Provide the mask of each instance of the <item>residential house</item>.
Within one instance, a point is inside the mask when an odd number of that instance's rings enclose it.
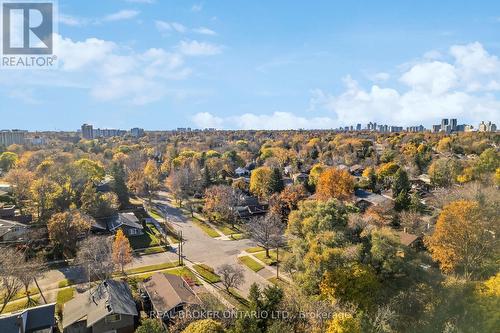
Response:
[[[308,174],[304,173],[300,172],[302,173],[297,173],[293,175],[292,174],[292,178],[294,182],[294,183],[299,184],[304,184],[308,182],[309,176]]]
[[[0,243],[14,243],[18,241],[23,241],[27,234],[29,227],[22,223],[15,221],[0,219]]]
[[[51,303],[26,309],[8,314],[0,316],[0,333],[49,333],[56,332],[55,307],[56,303]]]
[[[7,205],[3,203],[0,203],[0,218],[11,218],[15,216],[15,205]]]
[[[382,195],[371,192],[361,189],[355,189],[355,205],[362,211],[366,210],[369,206],[382,206],[387,207],[392,205],[392,200]]]
[[[246,177],[250,175],[250,171],[248,169],[244,168],[238,167],[234,172],[237,177]]]
[[[63,333],[107,333],[111,332],[120,333],[133,333],[135,329],[138,313],[135,302],[127,283],[121,281],[107,280],[97,286],[76,297],[65,304],[63,310]]]
[[[183,277],[169,274],[155,273],[143,282],[141,290],[146,303],[155,317],[161,318],[167,322],[178,313],[183,310],[186,305],[202,305],[201,301],[191,287]]]
[[[400,242],[402,245],[416,249],[422,248],[423,246],[423,239],[421,235],[416,235],[409,233],[408,232],[406,228],[405,227],[403,231],[398,231],[395,233],[399,236]]]
[[[121,212],[110,217],[104,218],[96,219],[92,226],[92,230],[95,232],[114,232],[118,229],[122,229],[124,233],[128,236],[136,236],[144,234],[144,228],[137,217],[133,212]]]
[[[358,164],[355,164],[349,168],[349,172],[352,173],[350,174],[356,177],[361,177],[364,170],[364,167]]]

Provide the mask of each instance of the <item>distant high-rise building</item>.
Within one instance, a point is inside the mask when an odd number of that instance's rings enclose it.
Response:
[[[451,131],[457,131],[457,119],[449,119],[449,123]]]
[[[356,126],[356,130],[359,131],[361,131],[362,127],[362,125],[358,123]]]
[[[6,147],[11,145],[14,144],[20,144],[20,145],[25,143],[25,136],[27,132],[28,131],[18,130],[1,130],[0,133],[0,145],[6,146]]]
[[[130,131],[130,132],[132,136],[137,138],[140,137],[144,136],[144,129],[140,128],[132,128]]]
[[[446,126],[449,125],[449,120],[447,119],[442,119],[441,122],[441,131],[446,131]]]
[[[489,120],[486,124],[483,120],[479,125],[478,131],[481,132],[496,132],[497,129],[496,124],[495,124],[490,121]]]
[[[85,139],[89,140],[94,138],[94,135],[93,126],[88,124],[83,124],[81,127],[81,135],[83,139]]]
[[[432,127],[432,131],[433,133],[437,133],[437,132],[441,131],[441,125],[433,125]]]

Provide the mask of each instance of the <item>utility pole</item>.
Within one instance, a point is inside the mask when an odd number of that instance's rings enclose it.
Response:
[[[183,240],[182,231],[179,231],[178,235],[179,239],[178,252],[178,261],[179,265],[183,265]]]
[[[276,267],[276,277],[279,281],[279,245],[276,250],[277,252],[276,251],[277,256]]]

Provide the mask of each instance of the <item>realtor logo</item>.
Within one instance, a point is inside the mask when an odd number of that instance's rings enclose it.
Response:
[[[53,55],[54,45],[55,22],[54,17],[55,9],[55,5],[54,1],[48,0],[43,1],[39,0],[25,1],[17,0],[1,0],[2,22],[1,26],[2,30],[2,67],[12,67],[16,68],[23,67],[53,67],[56,59]]]

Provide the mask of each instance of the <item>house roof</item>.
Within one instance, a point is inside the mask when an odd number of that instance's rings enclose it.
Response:
[[[369,202],[374,205],[383,205],[388,203],[392,200],[384,196],[375,193],[360,189],[356,189],[355,192],[356,201],[358,202],[362,200]]]
[[[21,228],[26,229],[28,228],[26,225],[15,221],[0,219],[0,237],[5,235],[11,231],[12,231],[13,228]]]
[[[143,227],[141,223],[139,223],[139,220],[134,213],[130,212],[126,212],[128,213],[119,213],[108,219],[106,220],[109,231],[113,231],[122,226],[131,227],[129,228],[143,229]]]
[[[406,245],[404,246],[409,246],[413,243],[418,239],[420,238],[419,236],[402,231],[397,231],[399,232],[395,232],[399,235],[401,244]]]
[[[143,284],[144,287],[149,296],[155,311],[165,313],[167,313],[179,305],[184,304],[201,304],[201,302],[189,285],[182,277],[169,274],[155,273],[147,280]]]
[[[96,287],[76,297],[64,305],[63,316],[63,327],[65,328],[73,324],[82,320],[87,320],[87,327],[90,327],[97,322],[112,314],[118,314],[134,316],[138,315],[135,303],[133,299],[128,285],[124,282],[112,280],[108,279]]]
[[[0,316],[0,332],[5,333],[19,333],[20,329],[20,324],[22,323],[24,332],[38,331],[45,329],[55,327],[55,302],[50,304],[42,305],[2,316]]]

